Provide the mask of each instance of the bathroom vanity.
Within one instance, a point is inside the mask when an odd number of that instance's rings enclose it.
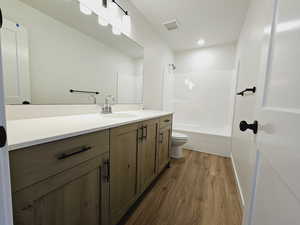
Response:
[[[135,202],[170,162],[170,156],[172,121],[172,114],[158,111],[136,111],[134,115],[127,113],[117,113],[109,115],[79,115],[74,125],[74,116],[66,117],[13,121],[22,125],[33,123],[30,133],[22,135],[22,131],[13,129],[18,125],[8,123],[8,130],[11,134],[10,155],[12,191],[13,200],[14,218],[16,225],[54,225],[62,224],[71,225],[75,224],[98,225],[117,224]],[[37,139],[35,134],[42,132],[42,130],[48,130],[43,138]],[[81,122],[81,130],[76,129]],[[48,125],[52,127],[45,127],[48,119]],[[61,127],[68,127],[68,131]]]

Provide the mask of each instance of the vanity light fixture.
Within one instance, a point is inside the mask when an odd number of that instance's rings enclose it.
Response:
[[[103,16],[99,15],[98,16],[98,21],[99,25],[104,26],[108,26],[109,23],[108,22]]]
[[[116,3],[114,4],[116,5],[122,10],[125,15],[128,15],[128,11],[124,10],[121,6],[121,5],[116,2],[116,0],[112,0],[112,3]]]
[[[105,8],[109,7],[108,6],[108,0],[102,0],[102,6]]]
[[[94,12],[98,17],[98,21],[99,25],[104,26],[108,26],[110,23],[112,26],[112,33],[115,35],[121,35],[122,32],[128,34],[130,33],[131,27],[131,19],[128,12],[121,7],[122,6],[115,1],[117,0],[100,0],[103,2],[99,4],[99,0],[83,0],[78,0],[79,4],[80,11],[84,14],[86,15],[90,15]],[[124,14],[125,15],[120,15],[120,13],[119,8]]]
[[[121,30],[118,25],[112,25],[112,33],[115,35],[121,35]]]
[[[200,41],[199,39],[197,43],[199,43],[197,44],[201,46],[205,45],[206,41],[203,39],[200,39]]]
[[[115,35],[121,35],[121,30],[115,27],[112,27],[112,33]]]
[[[122,27],[124,32],[128,32],[129,33],[131,29],[131,18],[128,14],[124,14],[126,15],[123,15],[122,20]]]
[[[116,35],[120,35],[122,31],[126,33],[130,32],[131,26],[131,17],[129,15],[128,11],[123,9],[121,5],[115,0],[112,0],[112,4],[114,4],[114,6],[119,8],[124,14],[122,17],[121,21],[117,21],[116,24],[113,24],[112,32]],[[113,6],[112,8],[114,8]]]
[[[80,7],[80,11],[84,14],[87,15],[91,15],[92,14],[92,10],[87,7],[84,3],[80,2],[79,7]]]

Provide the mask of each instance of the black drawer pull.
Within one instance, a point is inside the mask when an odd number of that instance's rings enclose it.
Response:
[[[92,149],[92,147],[83,147],[83,148],[77,151],[69,153],[64,153],[59,156],[58,155],[58,160],[62,160],[78,154],[88,151]]]
[[[167,119],[163,121],[166,122],[166,123],[171,121],[169,120],[171,119]]]

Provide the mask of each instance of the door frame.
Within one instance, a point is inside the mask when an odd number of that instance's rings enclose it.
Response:
[[[270,70],[270,60],[272,57],[274,46],[274,37],[276,24],[277,20],[279,0],[272,0],[272,14],[270,26],[270,32],[269,36],[265,40],[266,43],[263,47],[261,54],[262,58],[261,59],[261,63],[260,68],[259,77],[257,81],[258,82],[257,87],[265,87],[266,83],[266,77],[261,78],[262,74],[268,74]],[[254,174],[252,178],[251,198],[247,216],[245,220],[246,225],[254,225],[253,219],[255,215],[255,204],[257,200],[257,190],[259,182],[261,167],[261,150],[258,144],[258,137],[259,136],[255,135],[254,140],[256,148],[256,160]],[[258,95],[256,104],[255,113],[255,117],[257,117],[257,113],[259,106],[263,106],[263,97],[265,90]],[[262,128],[260,124],[258,128]]]
[[[0,224],[11,225],[13,225],[12,207],[11,188],[10,176],[9,159],[8,147],[6,146],[2,148],[0,148]],[[3,78],[2,62],[1,47],[1,34],[0,37],[0,125],[6,128],[5,107],[4,89]],[[0,10],[0,15],[2,18],[1,8]],[[0,28],[1,30],[1,25]]]
[[[29,42],[28,33],[27,29],[23,25],[7,19],[3,17],[2,34],[6,34],[9,32],[14,32],[15,35],[16,57],[17,68],[18,74],[16,78],[17,82],[18,89],[16,94],[12,96],[5,96],[5,104],[22,104],[24,100],[31,102],[31,93],[29,69]],[[4,54],[8,51],[3,48],[2,62],[5,66],[5,58],[10,56]],[[1,43],[4,45],[5,42],[4,35]],[[2,72],[3,70],[5,74],[5,67],[2,67]],[[3,81],[6,82],[6,80]]]

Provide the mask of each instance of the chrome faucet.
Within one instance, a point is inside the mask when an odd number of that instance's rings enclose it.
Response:
[[[112,105],[114,102],[114,96],[112,95],[107,95],[105,98],[105,103],[103,107],[102,108],[102,113],[105,114],[111,114],[112,112]],[[110,102],[111,100],[111,104]]]
[[[97,99],[95,95],[90,95],[90,96],[93,100],[93,104],[97,104]]]

